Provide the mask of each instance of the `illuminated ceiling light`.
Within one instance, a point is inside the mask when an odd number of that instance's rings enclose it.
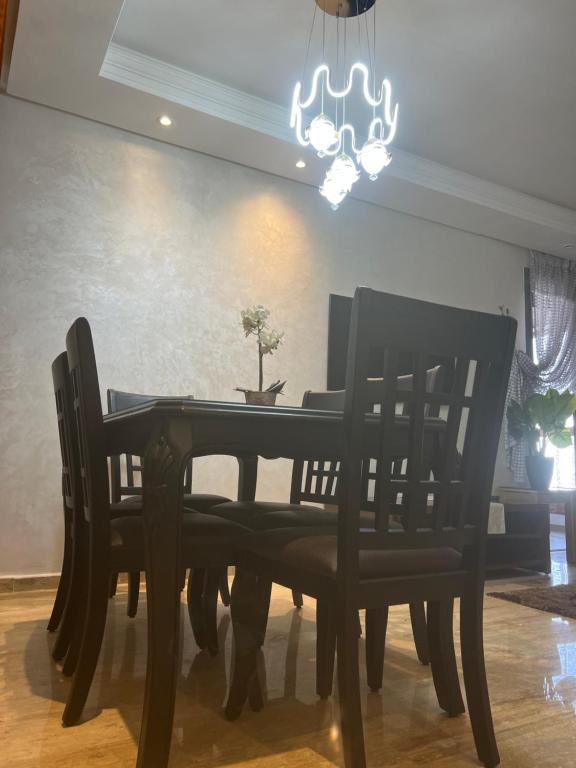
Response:
[[[304,160],[300,159],[296,162],[296,167],[299,169],[303,169],[306,167],[306,163]]]
[[[334,160],[330,169],[327,175],[337,181],[339,186],[349,192],[354,184],[358,179],[360,175],[358,170],[353,160],[343,152]]]
[[[299,81],[294,88],[290,124],[300,145],[312,147],[320,157],[335,157],[320,191],[336,208],[359,177],[358,164],[373,181],[390,164],[392,157],[388,149],[396,134],[398,115],[398,104],[392,104],[392,88],[389,79],[382,79],[378,88],[376,82],[376,0],[348,0],[347,4],[338,0],[315,0],[316,4],[309,37],[304,68],[306,74],[318,7],[324,12],[322,16],[321,53],[323,62],[313,70],[307,90],[307,96],[303,96],[303,82]],[[350,48],[358,48],[357,53],[367,56],[368,65],[359,60],[348,67]],[[336,18],[331,40],[326,27],[327,14]],[[371,33],[366,13],[373,8]],[[325,62],[332,58],[331,64]],[[357,23],[357,35],[354,19]]]
[[[171,118],[167,115],[163,115],[158,118],[158,123],[159,121],[160,125],[164,127],[168,127],[172,126],[173,122]]]
[[[391,163],[391,156],[383,142],[378,139],[369,139],[361,149],[358,156],[360,164],[364,170],[368,173],[371,180],[376,180],[381,171]]]
[[[347,190],[341,187],[336,179],[332,178],[328,174],[322,185],[319,189],[321,195],[327,199],[333,210],[337,210],[340,204],[346,196]]]
[[[313,119],[307,131],[307,140],[318,153],[321,158],[326,152],[338,142],[338,134],[334,124],[325,114],[320,114]]]

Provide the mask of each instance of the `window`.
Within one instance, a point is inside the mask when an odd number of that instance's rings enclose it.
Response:
[[[570,448],[558,449],[548,443],[546,455],[555,458],[554,473],[551,485],[552,489],[572,488],[576,487],[576,463],[575,448],[573,444]],[[573,430],[574,422],[574,417],[571,417],[567,423],[571,430]]]
[[[555,459],[554,472],[551,485],[551,489],[576,488],[576,456],[574,443],[570,448],[558,449],[549,443],[546,450],[546,455]],[[527,306],[526,323],[526,340],[527,348],[532,350],[532,358],[537,364],[538,360],[536,337],[534,330],[535,324],[534,308],[529,288],[529,275],[525,273],[525,298]],[[574,416],[566,423],[574,435]],[[541,346],[546,346],[547,337],[544,333],[542,339],[545,343]],[[536,292],[536,302],[542,297]]]

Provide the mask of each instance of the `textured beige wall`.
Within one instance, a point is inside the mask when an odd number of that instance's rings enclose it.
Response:
[[[329,292],[349,294],[360,284],[427,299],[494,312],[503,303],[521,318],[524,251],[501,243],[351,200],[334,214],[314,189],[10,98],[0,96],[0,575],[55,572],[59,568],[61,524],[58,447],[50,372],[51,361],[63,348],[66,330],[77,315],[86,315],[92,324],[103,394],[108,385],[127,390],[237,400],[233,386],[256,384],[255,349],[242,338],[238,312],[251,302],[270,307],[275,325],[287,335],[278,355],[266,361],[266,379],[288,378],[285,403],[298,404],[305,389],[324,387],[328,299]],[[236,480],[233,460],[203,459],[195,474],[199,489],[234,493]],[[288,494],[289,468],[284,462],[268,462],[261,475],[260,496],[272,498]]]

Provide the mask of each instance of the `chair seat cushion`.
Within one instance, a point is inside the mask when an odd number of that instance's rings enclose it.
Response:
[[[337,513],[316,506],[281,503],[282,502],[254,502],[230,502],[217,505],[211,509],[211,514],[216,515],[235,522],[247,527],[254,531],[263,531],[281,528],[337,526]]]
[[[239,562],[249,567],[252,558],[272,560],[300,570],[306,570],[330,577],[335,577],[337,566],[337,535],[326,534],[316,528],[312,536],[303,529],[299,531],[274,531],[246,536],[241,540]],[[360,578],[364,580],[456,571],[462,566],[462,555],[456,550],[448,547],[405,550],[361,550],[359,556]]]
[[[193,544],[204,539],[233,539],[249,533],[249,529],[224,518],[198,512],[185,512],[183,516],[184,549],[188,547],[188,542]],[[111,536],[110,543],[113,548],[123,548],[131,550],[142,550],[144,545],[142,517],[128,515],[112,519],[110,523]]]
[[[184,494],[184,507],[197,512],[206,513],[210,511],[213,506],[231,501],[226,497],[214,494],[193,493],[191,494]],[[112,505],[132,508],[137,507],[142,508],[142,495],[128,497],[124,499],[117,505]]]
[[[111,519],[129,516],[140,516],[142,512],[142,497],[130,497],[129,499],[125,499],[117,503],[110,504],[110,515]]]

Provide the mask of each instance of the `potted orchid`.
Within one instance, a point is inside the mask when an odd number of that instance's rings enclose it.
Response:
[[[283,388],[286,382],[276,381],[265,390],[263,388],[263,360],[265,355],[272,354],[282,342],[284,334],[268,328],[269,310],[261,305],[256,306],[241,311],[241,321],[246,339],[252,335],[256,336],[258,355],[259,385],[258,390],[252,390],[236,387],[238,391],[244,392],[247,403],[259,405],[274,405],[278,394],[282,394]]]

